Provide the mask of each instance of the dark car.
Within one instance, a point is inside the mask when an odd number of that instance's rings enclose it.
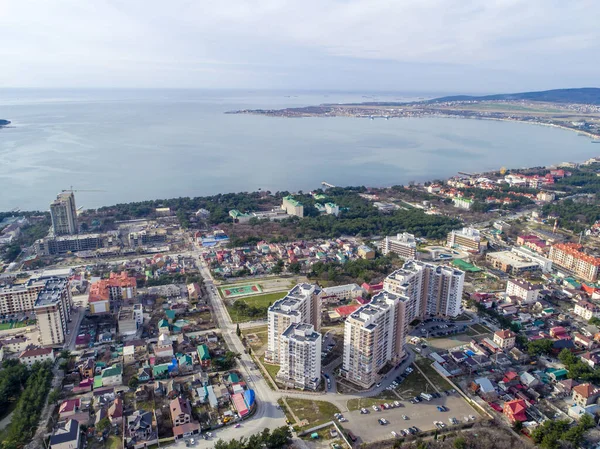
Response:
[[[357,437],[350,431],[348,431],[348,437],[349,437],[351,441],[355,442],[357,441]]]

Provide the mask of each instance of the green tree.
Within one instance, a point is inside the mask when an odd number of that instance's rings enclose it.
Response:
[[[527,351],[530,356],[546,355],[551,353],[553,345],[553,341],[548,339],[539,339],[541,340],[530,341],[527,347]]]
[[[137,376],[132,376],[128,383],[128,387],[132,390],[136,390],[138,387],[140,382]]]
[[[60,390],[56,389],[55,389],[51,391],[48,396],[48,401],[50,404],[54,404],[57,403],[60,397]]]
[[[453,444],[455,449],[465,449],[467,448],[467,444],[465,438],[461,436],[460,436],[455,439]]]
[[[236,328],[236,333],[239,338],[241,335],[241,330],[239,324],[240,323],[237,323]]]
[[[110,420],[107,418],[103,418],[103,419],[99,421],[96,427],[96,430],[101,433],[102,433],[106,430],[110,429],[111,425]]]

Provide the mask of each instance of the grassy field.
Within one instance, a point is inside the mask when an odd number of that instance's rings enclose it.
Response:
[[[260,359],[261,362],[271,378],[274,383],[275,379],[280,368],[278,365],[274,365],[266,363],[265,364],[264,358],[264,354]]]
[[[286,398],[286,401],[293,412],[301,421],[305,420],[308,421],[308,427],[312,427],[330,421],[334,419],[333,414],[339,413],[339,409],[334,405],[330,403],[322,401],[314,401],[291,398]]]
[[[284,297],[288,292],[277,292],[275,293],[269,293],[248,297],[238,299],[235,301],[242,301],[251,307],[267,307],[274,302]],[[244,322],[265,319],[267,318],[266,309],[264,316],[249,316],[241,313],[228,303],[226,305],[233,322]]]
[[[396,389],[397,392],[402,395],[403,399],[409,399],[413,397],[418,395],[426,389],[427,381],[415,368],[404,380]]]
[[[447,390],[453,387],[431,366],[434,361],[427,359],[420,359],[415,361],[418,366],[429,379],[432,383],[442,390]]]

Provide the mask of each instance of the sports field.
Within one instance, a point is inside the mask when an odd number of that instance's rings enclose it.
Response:
[[[262,288],[257,284],[247,284],[249,285],[233,286],[225,286],[220,288],[221,293],[223,297],[227,299],[242,296],[254,295],[257,294],[262,293]]]

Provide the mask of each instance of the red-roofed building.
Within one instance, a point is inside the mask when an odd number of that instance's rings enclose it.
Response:
[[[573,387],[572,392],[573,396],[572,397],[574,402],[581,407],[585,407],[595,402],[600,395],[600,388],[597,387],[589,383],[584,383]]]
[[[36,348],[34,349],[26,350],[21,353],[19,357],[19,360],[26,365],[31,366],[37,362],[43,363],[43,362],[48,360],[54,362],[55,358],[54,353],[52,348]]]
[[[360,304],[354,304],[356,305],[351,305],[341,306],[335,309],[336,312],[343,318],[345,318],[355,311],[360,307]]]
[[[135,277],[129,277],[126,271],[119,273],[110,273],[109,279],[103,279],[91,285],[88,300],[90,307],[90,313],[95,314],[110,313],[110,301],[129,299],[133,299],[137,294],[137,282]]]
[[[526,402],[522,399],[518,399],[516,400],[508,401],[504,403],[503,411],[504,415],[508,418],[511,423],[518,422],[516,421],[522,422],[527,421],[526,412],[527,406]]]
[[[592,339],[585,336],[580,333],[574,333],[573,336],[573,340],[575,344],[589,350],[590,349],[595,345],[595,341]]]
[[[557,326],[552,328],[551,328],[549,332],[552,337],[558,339],[569,339],[571,338],[565,328],[561,326]]]
[[[549,258],[555,264],[572,272],[586,281],[595,282],[598,278],[598,272],[600,265],[600,258],[588,255],[583,252],[583,245],[575,243],[557,243],[552,246],[549,254]]]
[[[516,339],[516,335],[510,330],[500,330],[495,332],[493,339],[494,343],[496,343],[500,348],[504,350],[508,350],[512,349],[515,345]]]
[[[65,419],[70,416],[74,415],[79,410],[80,406],[80,399],[78,398],[76,399],[72,399],[66,400],[62,402],[59,408],[59,413],[60,419]]]

